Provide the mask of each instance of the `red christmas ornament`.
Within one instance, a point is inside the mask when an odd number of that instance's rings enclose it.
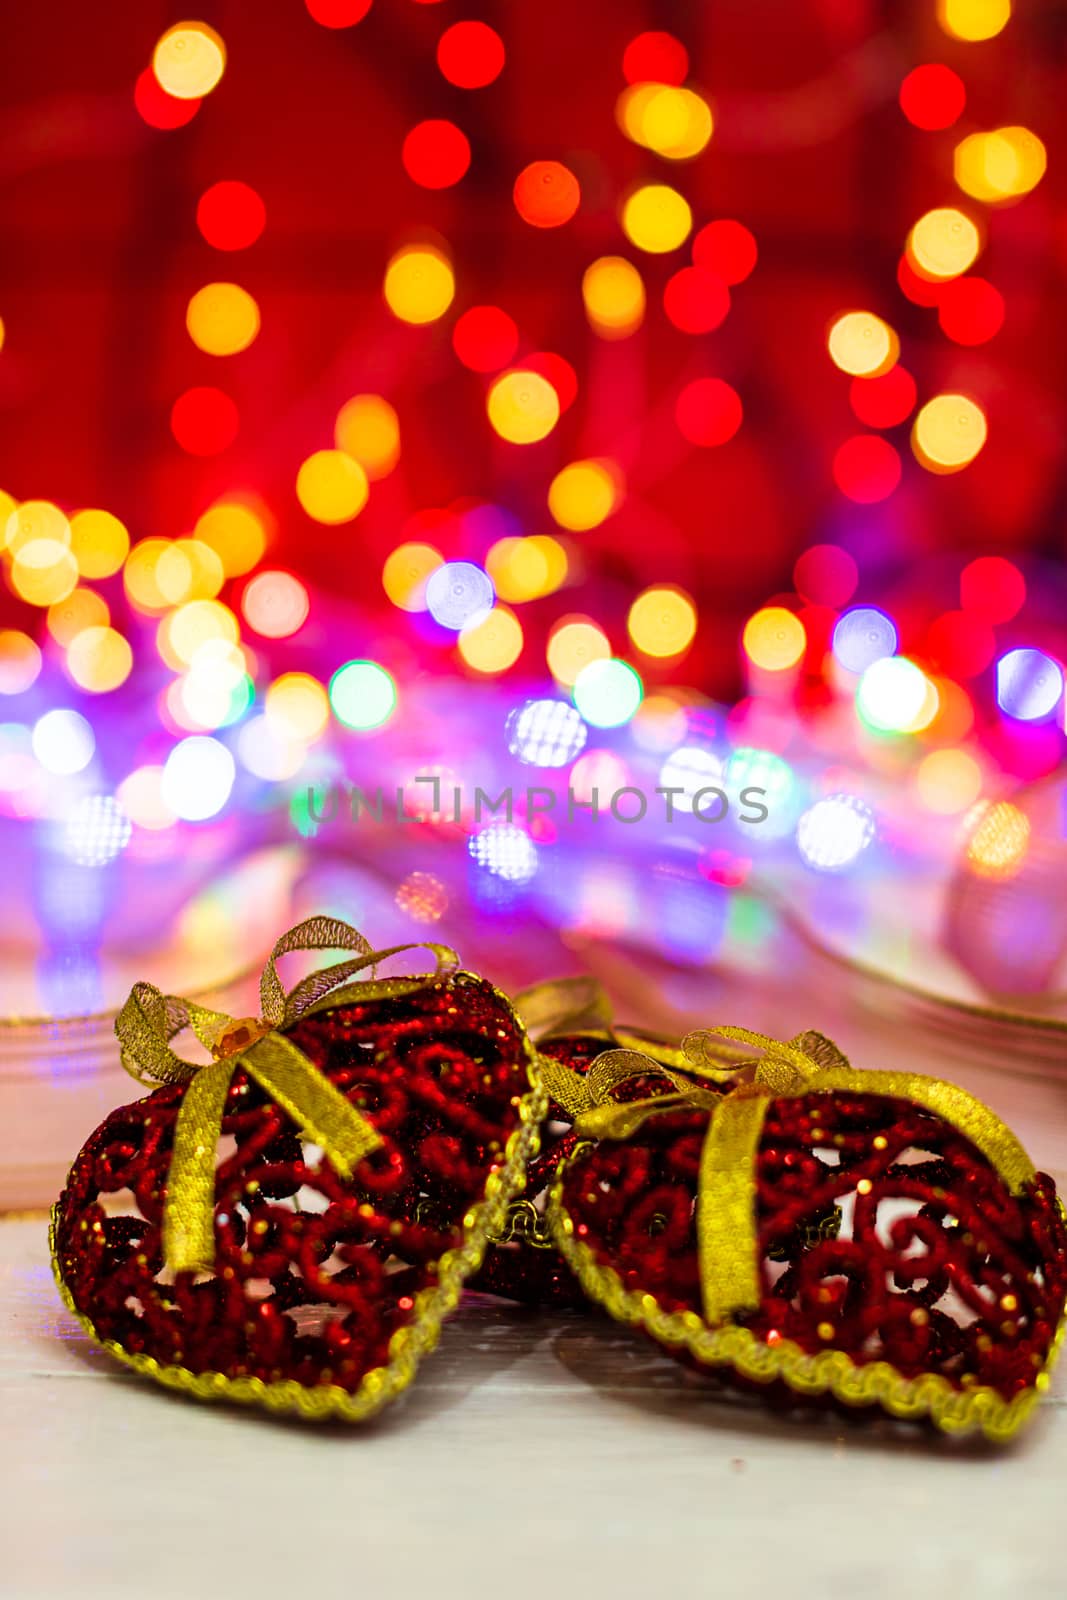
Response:
[[[166,1040],[185,1016],[204,1038],[214,1031],[214,1060],[187,1074],[108,1116],[79,1153],[53,1215],[54,1263],[61,1292],[95,1339],[134,1369],[198,1398],[227,1398],[311,1417],[370,1415],[407,1385],[504,1216],[535,1150],[544,1099],[536,1087],[536,1057],[507,999],[479,977],[453,970],[452,953],[437,949],[438,971],[424,978],[350,983],[353,972],[377,959],[346,925],[319,917],[293,931],[275,950],[353,947],[357,958],[303,982],[284,1001],[276,977],[264,977],[264,1008],[276,1021],[231,1023],[138,985],[119,1018],[124,1054],[161,1077],[166,1074]],[[339,1155],[347,1130],[358,1130],[350,1162]]]
[[[585,977],[544,983],[516,997],[515,1004],[536,1040],[549,1101],[538,1154],[528,1165],[525,1195],[512,1203],[504,1228],[492,1241],[480,1273],[470,1287],[531,1304],[580,1305],[585,1299],[576,1278],[553,1244],[544,1212],[546,1196],[562,1164],[582,1142],[574,1127],[576,1116],[589,1097],[585,1080],[592,1066],[610,1053],[613,1058],[639,1051],[670,1071],[685,1068],[686,1060],[678,1046],[643,1032],[614,1026],[609,999],[597,983]],[[631,1092],[654,1089],[653,1078],[639,1076],[630,1083]]]
[[[642,1326],[672,1354],[778,1397],[880,1407],[899,1418],[928,1418],[948,1433],[978,1429],[1004,1440],[1024,1422],[1047,1380],[1062,1338],[1067,1290],[1067,1229],[1051,1178],[1036,1172],[1018,1141],[986,1106],[954,1085],[904,1072],[855,1071],[826,1038],[810,1033],[785,1045],[738,1028],[690,1036],[683,1045],[695,1079],[686,1091],[669,1072],[651,1097],[635,1078],[640,1061],[608,1078],[594,1065],[585,1080],[602,1079],[574,1130],[589,1140],[563,1163],[547,1206],[552,1235],[588,1294],[620,1320]],[[721,1046],[708,1047],[715,1034],[764,1051],[753,1077],[725,1093]]]

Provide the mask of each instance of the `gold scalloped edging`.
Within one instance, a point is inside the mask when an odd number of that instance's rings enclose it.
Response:
[[[481,1265],[491,1234],[502,1229],[511,1200],[525,1187],[527,1163],[540,1151],[540,1129],[548,1110],[547,1093],[541,1080],[537,1053],[505,994],[491,985],[492,993],[506,1004],[518,1027],[531,1090],[518,1101],[519,1123],[507,1140],[504,1163],[488,1175],[482,1199],[466,1214],[461,1242],[438,1258],[436,1285],[424,1289],[416,1296],[412,1319],[390,1337],[388,1364],[367,1371],[354,1394],[335,1384],[307,1387],[294,1379],[268,1382],[248,1375],[232,1379],[214,1370],[199,1373],[126,1350],[118,1341],[100,1339],[90,1318],[78,1309],[62,1274],[56,1246],[58,1202],[52,1207],[49,1234],[53,1274],[61,1299],[91,1341],[123,1364],[166,1387],[202,1401],[220,1400],[262,1407],[275,1414],[295,1413],[305,1420],[318,1421],[336,1417],[349,1422],[366,1420],[401,1393],[411,1384],[421,1359],[436,1347],[444,1320],[459,1303],[465,1282]]]
[[[615,1270],[600,1263],[591,1247],[574,1237],[574,1223],[561,1202],[565,1166],[590,1147],[585,1145],[560,1165],[548,1198],[547,1213],[554,1242],[590,1298],[604,1307],[615,1320],[642,1327],[660,1343],[687,1349],[703,1366],[728,1366],[743,1377],[765,1384],[781,1379],[795,1393],[809,1397],[829,1393],[851,1407],[878,1405],[895,1418],[914,1420],[927,1416],[944,1433],[959,1435],[978,1428],[991,1440],[1004,1443],[1024,1424],[1042,1392],[1046,1391],[1067,1330],[1067,1313],[1062,1315],[1045,1363],[1031,1386],[1007,1402],[992,1386],[980,1385],[961,1391],[937,1373],[910,1379],[887,1361],[857,1363],[844,1351],[827,1350],[811,1356],[792,1340],[783,1339],[771,1347],[742,1325],[710,1326],[695,1312],[667,1312],[653,1294],[628,1291]]]

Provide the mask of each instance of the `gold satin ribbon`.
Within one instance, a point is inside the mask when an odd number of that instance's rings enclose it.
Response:
[[[542,1058],[542,1072],[551,1096],[576,1116],[576,1132],[597,1139],[628,1139],[651,1117],[678,1110],[709,1110],[710,1116],[700,1160],[696,1222],[704,1317],[712,1326],[760,1306],[763,1293],[758,1245],[757,1156],[765,1117],[773,1099],[835,1091],[878,1095],[909,1101],[941,1117],[974,1143],[1015,1195],[1034,1177],[1034,1168],[1020,1142],[990,1108],[963,1089],[938,1079],[906,1072],[857,1070],[824,1035],[808,1032],[785,1043],[741,1027],[722,1026],[690,1033],[682,1042],[683,1068],[669,1067],[638,1050],[609,1050],[596,1059],[585,1076]],[[619,1084],[638,1076],[658,1076],[670,1082],[672,1091],[622,1103],[612,1097]],[[719,1044],[721,1039],[761,1052],[757,1058]]]
[[[323,1009],[406,995],[455,970],[459,963],[454,950],[435,944],[407,944],[375,952],[359,932],[338,919],[314,916],[290,930],[276,942],[260,979],[261,1019],[235,1019],[142,983],[136,983],[114,1022],[125,1069],[143,1084],[187,1084],[175,1123],[173,1147],[163,1210],[162,1240],[164,1263],[175,1272],[213,1269],[215,1255],[214,1226],[216,1152],[233,1071],[240,1065],[297,1125],[305,1139],[321,1147],[339,1176],[349,1180],[357,1164],[384,1142],[371,1124],[284,1034],[294,1023]],[[350,958],[309,975],[287,993],[277,973],[277,961],[288,952],[334,949],[355,951]],[[418,977],[377,980],[372,974],[378,963],[391,956],[423,947],[435,955],[435,972]],[[171,1049],[171,1040],[188,1026],[213,1055],[209,1064],[186,1060]],[[373,979],[351,984],[353,976],[369,968]]]

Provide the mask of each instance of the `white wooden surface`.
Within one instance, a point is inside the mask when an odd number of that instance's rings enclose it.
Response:
[[[0,1594],[7,1600],[104,1596],[111,1600],[241,1600],[248,1597],[416,1596],[617,1597],[859,1597],[1063,1600],[1067,1587],[1063,1505],[1067,1468],[1067,1368],[1062,1370],[1031,1429],[1007,1451],[940,1440],[915,1430],[827,1417],[780,1420],[687,1374],[640,1337],[594,1315],[538,1315],[482,1299],[465,1305],[405,1401],[367,1428],[316,1428],[182,1401],[119,1369],[87,1343],[54,1294],[42,1219],[0,1221]]]

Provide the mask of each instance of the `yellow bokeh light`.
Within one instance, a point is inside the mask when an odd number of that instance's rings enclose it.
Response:
[[[36,643],[26,634],[19,630],[3,629],[0,633],[0,695],[13,695],[21,693],[33,685],[40,673],[42,665],[42,655]]]
[[[432,546],[412,540],[396,548],[387,558],[383,566],[382,581],[387,597],[399,608],[412,612],[426,611],[425,591],[428,578],[443,563],[443,556]]]
[[[1005,879],[1016,875],[1025,860],[1029,848],[1031,825],[1028,817],[1011,802],[980,803],[965,819],[965,828],[969,836],[966,854],[968,864],[975,875],[993,879]]]
[[[706,147],[713,133],[712,113],[706,101],[691,89],[652,83],[638,83],[625,89],[617,102],[616,115],[620,126],[631,140],[667,159],[683,160],[693,158]]]
[[[406,247],[395,254],[387,265],[384,283],[384,293],[387,304],[396,317],[411,324],[423,324],[437,320],[448,310],[455,294],[455,281],[451,264],[442,251],[423,245]]]
[[[982,241],[978,228],[972,219],[956,208],[946,207],[928,211],[916,222],[910,233],[907,246],[907,255],[920,274],[935,280],[951,279],[966,271],[974,262],[980,250]]]
[[[2,318],[0,318],[0,349],[2,351],[6,336],[6,329]]]
[[[645,314],[646,296],[643,281],[636,267],[623,257],[607,256],[594,261],[585,271],[582,281],[583,300],[588,321],[595,332],[605,339],[626,338],[640,327]]]
[[[252,570],[262,558],[267,542],[267,535],[263,517],[249,504],[242,500],[226,500],[217,503],[202,514],[195,526],[195,537],[214,550],[221,562],[226,577],[240,576]]]
[[[460,655],[467,666],[480,673],[490,675],[506,671],[518,658],[523,648],[523,632],[519,619],[505,606],[496,605],[480,623],[460,633],[457,642]]]
[[[984,133],[970,134],[957,145],[954,152],[954,172],[957,184],[972,197],[991,204],[1018,197],[1032,191],[1044,175],[1047,167],[1047,152],[1041,140],[1025,127],[1011,126]]]
[[[509,536],[495,542],[488,552],[485,561],[486,570],[493,581],[496,592],[501,599],[516,602],[528,601],[554,592],[566,579],[568,566],[566,550],[550,536],[535,535],[529,537]]]
[[[652,184],[641,186],[628,197],[623,206],[621,220],[624,232],[636,247],[650,253],[665,253],[677,249],[688,237],[692,227],[692,212],[684,197],[669,185]]]
[[[755,666],[767,671],[783,671],[794,667],[800,660],[806,648],[806,634],[803,624],[795,614],[781,606],[768,606],[755,613],[746,624],[742,640],[744,652]]]
[[[393,470],[400,456],[399,421],[394,407],[380,395],[363,394],[352,397],[339,411],[335,425],[335,442],[338,448],[348,454],[360,464],[371,482],[383,478]]]
[[[341,450],[319,450],[308,457],[300,466],[296,482],[297,497],[308,516],[325,525],[337,525],[355,519],[368,500],[368,483],[366,474],[358,462]]]
[[[538,373],[517,368],[503,374],[492,384],[487,397],[487,411],[491,425],[500,437],[511,443],[529,445],[544,439],[556,425],[560,414],[559,400],[555,388]]]
[[[225,575],[221,559],[215,550],[205,542],[198,539],[181,539],[170,543],[157,562],[154,574],[156,586],[169,605],[177,605],[193,599],[206,599],[215,597],[222,587]]]
[[[320,737],[325,730],[329,720],[329,701],[326,689],[311,675],[299,672],[291,672],[282,675],[271,684],[265,696],[264,713],[268,726],[281,738],[309,743]]]
[[[965,811],[976,802],[981,792],[982,774],[977,761],[967,752],[952,747],[931,752],[921,761],[915,775],[916,787],[921,801],[930,810],[941,815],[953,815]]]
[[[7,525],[10,517],[17,507],[18,502],[15,497],[0,489],[0,554],[6,549]]]
[[[692,599],[683,591],[671,586],[659,585],[650,587],[633,602],[628,617],[628,630],[634,645],[645,654],[654,657],[674,657],[687,649],[696,635],[697,613]]]
[[[33,541],[51,541],[69,549],[72,542],[71,524],[63,512],[51,502],[40,500],[30,500],[22,503],[9,512],[5,526],[4,546],[13,555]]]
[[[942,28],[951,35],[965,41],[982,41],[996,36],[1005,27],[1011,16],[1011,0],[937,0],[937,18]]]
[[[222,39],[211,27],[200,21],[187,22],[172,25],[160,38],[153,53],[152,66],[156,79],[165,92],[179,99],[198,99],[210,93],[220,81],[226,66],[226,52]]]
[[[128,599],[135,608],[149,614],[161,612],[167,609],[169,602],[156,581],[156,573],[159,562],[171,546],[171,541],[155,537],[150,537],[140,541],[132,548],[126,561],[123,574],[124,585]]]
[[[222,640],[235,645],[239,639],[238,621],[229,607],[215,600],[193,600],[179,607],[164,618],[157,631],[157,646],[161,656],[168,666],[177,671],[190,665],[199,650],[211,640]]]
[[[16,594],[25,601],[36,606],[47,607],[66,599],[75,589],[78,578],[78,568],[72,553],[65,543],[53,538],[36,538],[20,546],[15,554],[10,573],[10,582]]]
[[[106,601],[93,590],[77,587],[63,600],[55,603],[49,607],[46,622],[50,635],[62,646],[68,646],[80,632],[89,627],[106,627],[110,620],[110,612]]]
[[[120,569],[129,552],[130,542],[128,532],[120,520],[107,511],[96,509],[86,509],[75,513],[70,520],[71,534],[71,547],[83,578],[96,579],[111,576]]]
[[[556,591],[567,581],[570,563],[567,549],[560,541],[550,535],[532,535],[522,542],[544,560],[548,569],[543,587],[538,590],[539,594],[546,595]]]
[[[193,343],[205,353],[216,356],[228,356],[241,352],[252,344],[260,331],[260,315],[257,303],[250,293],[237,284],[228,282],[215,282],[206,285],[193,295],[187,307],[186,326]]]
[[[555,522],[570,531],[586,531],[601,524],[616,508],[622,493],[622,474],[614,462],[591,459],[573,462],[560,470],[552,481],[548,491],[548,505]]]
[[[576,616],[562,618],[551,630],[546,650],[548,668],[558,683],[569,688],[573,686],[580,672],[593,661],[610,659],[612,653],[609,640],[600,627],[588,617]]]
[[[988,432],[986,418],[980,407],[967,397],[956,394],[943,394],[935,397],[925,404],[916,416],[912,432],[913,451],[921,464],[936,473],[945,474],[961,470],[975,458],[985,444]]]
[[[105,625],[88,627],[79,632],[68,648],[66,663],[70,676],[79,687],[89,692],[106,693],[118,688],[129,677],[133,664],[133,654],[130,644],[123,635],[111,627]]]
[[[899,355],[899,340],[894,330],[878,316],[866,311],[854,311],[838,317],[831,326],[828,336],[828,348],[832,360],[839,369],[851,375],[867,377],[875,376],[890,370]]]

